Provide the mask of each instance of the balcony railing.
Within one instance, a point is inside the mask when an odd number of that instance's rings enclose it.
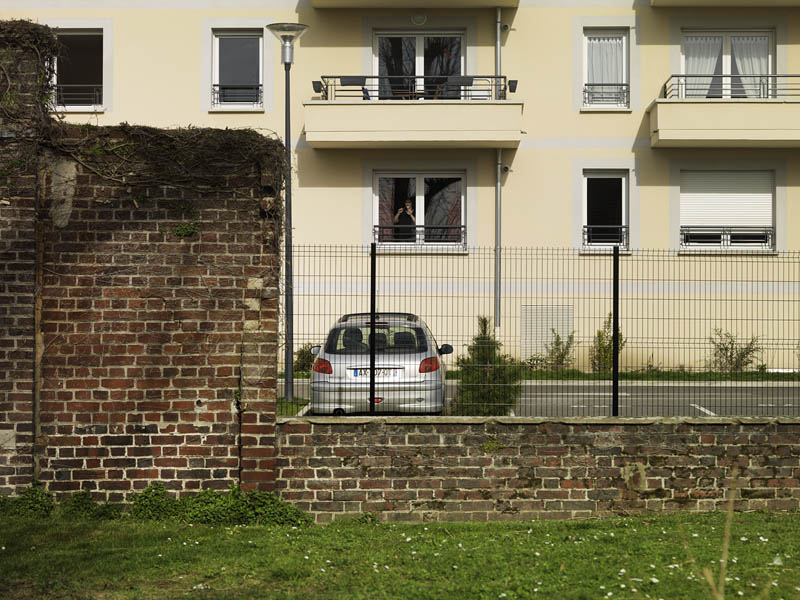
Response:
[[[103,84],[56,84],[56,104],[59,106],[99,106],[103,104]]]
[[[314,91],[324,100],[442,100],[505,100],[508,93],[516,92],[517,80],[509,80],[503,76],[355,76],[327,75],[312,83]]]
[[[263,85],[238,85],[216,84],[212,86],[212,106],[216,107],[224,105],[250,105],[254,107],[263,107]]]
[[[755,99],[788,98],[797,97],[800,102],[800,75],[672,75],[662,88],[662,97],[670,99]]]
[[[584,85],[583,94],[583,102],[584,106],[620,107],[628,107],[630,102],[630,87],[628,83],[612,84],[587,84]]]
[[[618,246],[624,248],[628,248],[628,226],[624,225],[587,225],[583,227],[583,246]]]
[[[681,226],[680,231],[681,246],[686,247],[746,247],[762,249],[774,249],[775,227],[733,227]]]
[[[412,226],[394,225],[384,226],[380,225],[374,227],[374,240],[380,244],[407,244],[418,245],[429,244],[466,245],[466,226]]]

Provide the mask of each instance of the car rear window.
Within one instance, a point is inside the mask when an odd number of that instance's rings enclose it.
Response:
[[[420,327],[398,326],[375,326],[376,354],[408,354],[428,352],[428,343],[424,330]],[[325,352],[331,354],[369,354],[370,350],[368,342],[370,330],[368,325],[363,326],[349,325],[351,326],[335,327],[330,331],[325,346]]]

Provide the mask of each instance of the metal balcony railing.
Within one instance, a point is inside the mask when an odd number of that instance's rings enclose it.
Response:
[[[212,97],[212,106],[218,106],[231,104],[250,105],[257,107],[263,107],[263,86],[259,84],[257,85],[238,85],[214,84],[211,91]]]
[[[508,93],[516,92],[517,80],[509,80],[504,76],[359,76],[327,75],[312,83],[313,89],[324,100],[434,100],[506,100]]]
[[[606,83],[602,84],[588,84],[584,84],[583,95],[583,102],[584,106],[595,106],[628,107],[630,102],[630,87],[628,83],[610,84]]]
[[[103,104],[103,84],[56,84],[56,104],[59,106],[99,106]]]
[[[583,227],[583,246],[618,246],[624,248],[628,248],[628,226],[624,225],[587,225]]]
[[[672,75],[662,87],[662,98],[677,99],[755,99],[788,98],[797,97],[800,102],[800,75],[763,75]]]
[[[681,247],[745,247],[763,249],[774,249],[775,227],[735,227],[681,226],[680,231]]]
[[[410,226],[394,225],[384,226],[374,226],[374,238],[377,244],[414,244],[418,245],[429,244],[466,245],[466,226]]]

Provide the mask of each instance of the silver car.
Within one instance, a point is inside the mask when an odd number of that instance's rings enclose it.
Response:
[[[377,313],[375,324],[375,387],[374,404],[375,412],[419,413],[440,414],[444,405],[445,366],[440,357],[453,351],[449,343],[438,347],[427,325],[416,315],[405,313]],[[370,313],[345,314],[331,328],[324,346],[315,346],[311,349],[315,356],[311,378],[311,411],[316,414],[343,415],[349,413],[370,413],[369,387],[370,383]]]

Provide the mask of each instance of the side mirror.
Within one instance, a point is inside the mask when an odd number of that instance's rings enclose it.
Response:
[[[438,350],[440,355],[442,355],[451,354],[453,351],[453,347],[449,344],[443,344]]]
[[[321,349],[321,346],[319,345],[315,345],[310,348],[310,350],[311,354],[315,356],[318,355]]]

